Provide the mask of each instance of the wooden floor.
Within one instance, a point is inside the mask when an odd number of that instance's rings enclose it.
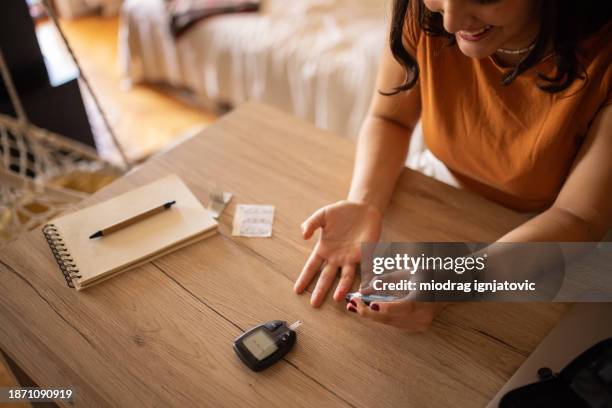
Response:
[[[159,150],[194,126],[210,124],[217,116],[188,105],[152,86],[137,85],[128,90],[122,89],[117,55],[118,43],[117,35],[119,23],[117,17],[105,17],[93,16],[62,22],[62,27],[96,93],[120,140],[129,157],[133,159],[140,160]]]

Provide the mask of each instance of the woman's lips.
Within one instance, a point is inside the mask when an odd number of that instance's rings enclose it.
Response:
[[[467,41],[478,41],[485,37],[491,30],[492,26],[488,25],[478,30],[468,31],[462,30],[457,32],[456,34],[463,39]]]

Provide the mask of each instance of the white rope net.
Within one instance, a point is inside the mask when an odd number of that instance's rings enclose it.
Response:
[[[40,225],[62,212],[67,208],[116,178],[121,173],[118,169],[98,158],[93,150],[54,133],[29,125],[25,126],[14,118],[0,114],[0,247],[24,232]]]
[[[37,127],[29,122],[0,48],[0,72],[17,117],[0,114],[0,249],[22,233],[41,225],[116,178],[121,174],[121,170],[98,157],[95,149],[55,133]],[[43,0],[43,4],[57,28],[79,71],[80,78],[84,81],[100,113],[103,117],[114,142],[126,165],[130,165],[117,141],[96,97],[62,31],[56,18],[48,4],[47,0]]]

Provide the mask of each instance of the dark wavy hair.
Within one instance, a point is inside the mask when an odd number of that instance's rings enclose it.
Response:
[[[549,44],[553,44],[553,55],[556,66],[555,75],[550,77],[540,73],[536,74],[541,81],[537,86],[547,93],[556,93],[567,89],[576,79],[585,80],[586,75],[577,58],[576,49],[580,42],[609,22],[611,18],[611,0],[540,0],[541,23],[538,35],[535,40],[533,49],[523,57],[513,69],[502,77],[502,84],[509,85],[519,75],[535,65],[544,58]],[[404,83],[396,87],[390,92],[380,92],[384,95],[393,95],[411,89],[416,83],[419,77],[419,68],[417,63],[404,47],[402,39],[406,18],[412,18],[426,35],[447,38],[449,46],[455,46],[455,36],[444,30],[442,14],[427,10],[422,0],[413,0],[417,2],[411,5],[409,0],[394,0],[390,34],[390,48],[394,57],[406,71],[406,79]]]

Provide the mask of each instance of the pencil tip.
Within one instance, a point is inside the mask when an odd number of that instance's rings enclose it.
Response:
[[[172,200],[174,201],[170,201],[164,204],[165,209],[169,209],[170,207],[176,203],[176,200]]]
[[[89,237],[89,239],[92,239],[100,237],[103,235],[102,231],[98,231],[96,232]]]

